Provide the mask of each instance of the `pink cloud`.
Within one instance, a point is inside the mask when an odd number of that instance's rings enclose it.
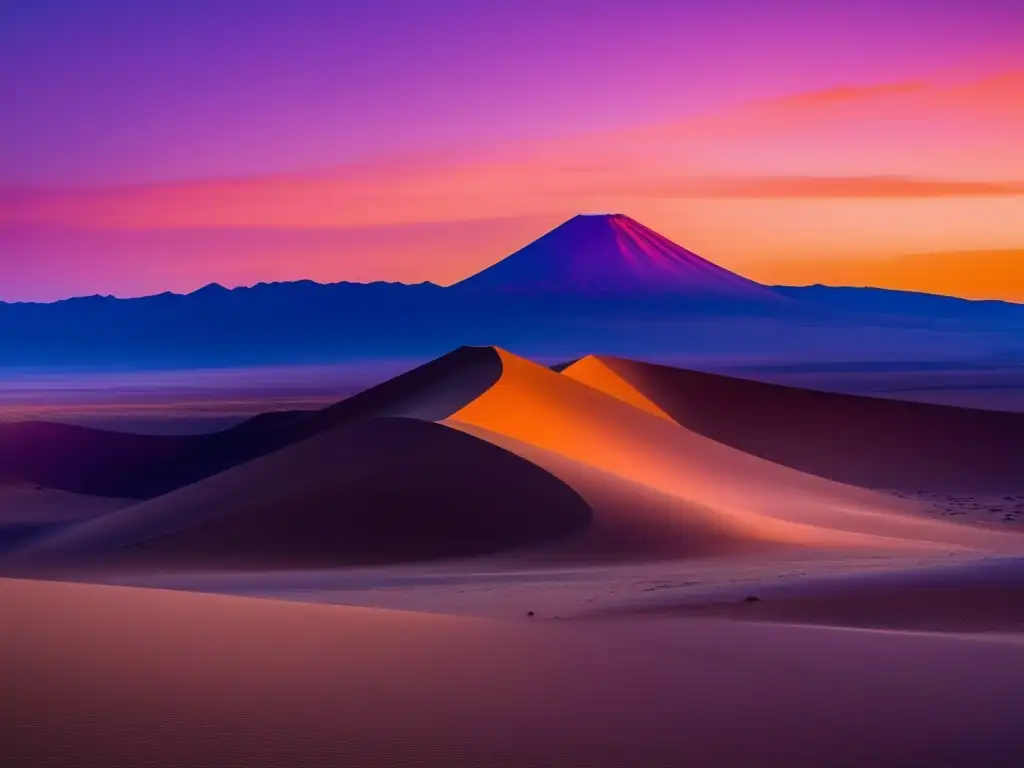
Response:
[[[89,190],[10,190],[0,195],[0,224],[121,229],[193,227],[356,227],[517,216],[542,216],[573,209],[624,207],[642,197],[892,197],[1019,194],[1024,172],[1024,153],[1019,152],[1019,136],[1024,134],[1024,73],[1014,72],[966,84],[900,83],[845,87],[751,103],[679,124],[520,145],[488,153],[435,153],[383,159],[311,173]]]

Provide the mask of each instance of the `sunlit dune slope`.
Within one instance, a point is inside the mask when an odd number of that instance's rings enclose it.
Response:
[[[481,554],[550,541],[587,526],[590,508],[571,488],[535,465],[494,445],[433,422],[402,418],[377,418],[339,427],[159,498],[84,523],[20,552],[21,562],[102,558],[106,562],[215,567],[302,567],[430,559]]]
[[[512,554],[517,559],[590,563],[655,560],[778,551],[786,542],[750,534],[749,530],[718,510],[660,488],[607,471],[585,462],[472,424],[449,421],[450,425],[508,450],[549,472],[575,490],[593,510],[589,525],[572,535]],[[824,535],[819,543],[828,543]]]
[[[610,516],[644,527],[653,508],[659,508],[658,520],[670,519],[673,508],[685,533],[678,544],[689,554],[698,554],[706,543],[709,551],[748,550],[754,542],[806,546],[918,546],[925,543],[987,547],[1002,545],[1004,536],[913,516],[910,503],[799,472],[739,451],[563,375],[500,350],[504,373],[494,386],[443,422],[496,442],[528,458],[576,487],[594,510],[595,522]]]
[[[815,475],[865,487],[937,492],[994,494],[1024,491],[1024,415],[814,391],[607,357],[588,357],[567,367],[562,374],[632,403],[643,396],[648,408],[659,408],[688,430],[740,450]]]
[[[220,433],[187,436],[130,434],[55,423],[35,422],[0,424],[0,481],[22,481],[54,489],[99,496],[145,499],[155,497],[309,437],[331,427],[373,416],[390,415],[440,420],[483,391],[500,375],[502,365],[492,349],[462,348],[321,411],[266,413]]]

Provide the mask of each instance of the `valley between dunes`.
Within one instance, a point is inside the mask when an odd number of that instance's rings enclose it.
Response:
[[[1024,497],[1024,415],[817,392],[613,358],[587,357],[553,371],[499,348],[463,348],[320,411],[267,414],[213,435],[144,436],[44,423],[0,424],[0,616],[11,691],[0,706],[3,754],[38,765],[865,765],[1015,765],[1024,759],[1009,698],[1024,680],[1024,542],[1014,510]],[[961,514],[973,500],[999,500],[1000,515]]]

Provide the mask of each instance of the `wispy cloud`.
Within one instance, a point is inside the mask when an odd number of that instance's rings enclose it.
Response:
[[[653,197],[686,198],[784,199],[791,198],[913,198],[1008,195],[1024,195],[1024,182],[1016,183],[961,181],[878,176],[856,177],[797,177],[780,176],[776,177],[708,177],[651,181],[641,187],[642,194]]]
[[[376,160],[318,172],[105,189],[0,191],[0,226],[114,229],[153,229],[237,227],[339,228],[490,219],[500,217],[539,217],[585,209],[634,208],[644,199],[922,198],[1024,195],[1024,160],[1019,137],[1024,134],[1024,73],[1013,72],[969,83],[950,84],[915,82],[849,86],[755,102],[676,124],[522,145],[488,153],[428,153]]]

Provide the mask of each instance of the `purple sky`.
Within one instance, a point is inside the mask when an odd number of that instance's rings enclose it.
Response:
[[[0,5],[0,100],[5,112],[0,139],[0,185],[94,185],[316,169],[369,155],[391,155],[438,147],[489,146],[521,138],[546,138],[678,118],[736,102],[851,83],[900,80],[973,61],[984,67],[1024,46],[1024,4],[1019,0],[898,0],[834,4],[818,0],[682,2],[675,0],[519,0],[507,3],[464,0],[7,0]]]

